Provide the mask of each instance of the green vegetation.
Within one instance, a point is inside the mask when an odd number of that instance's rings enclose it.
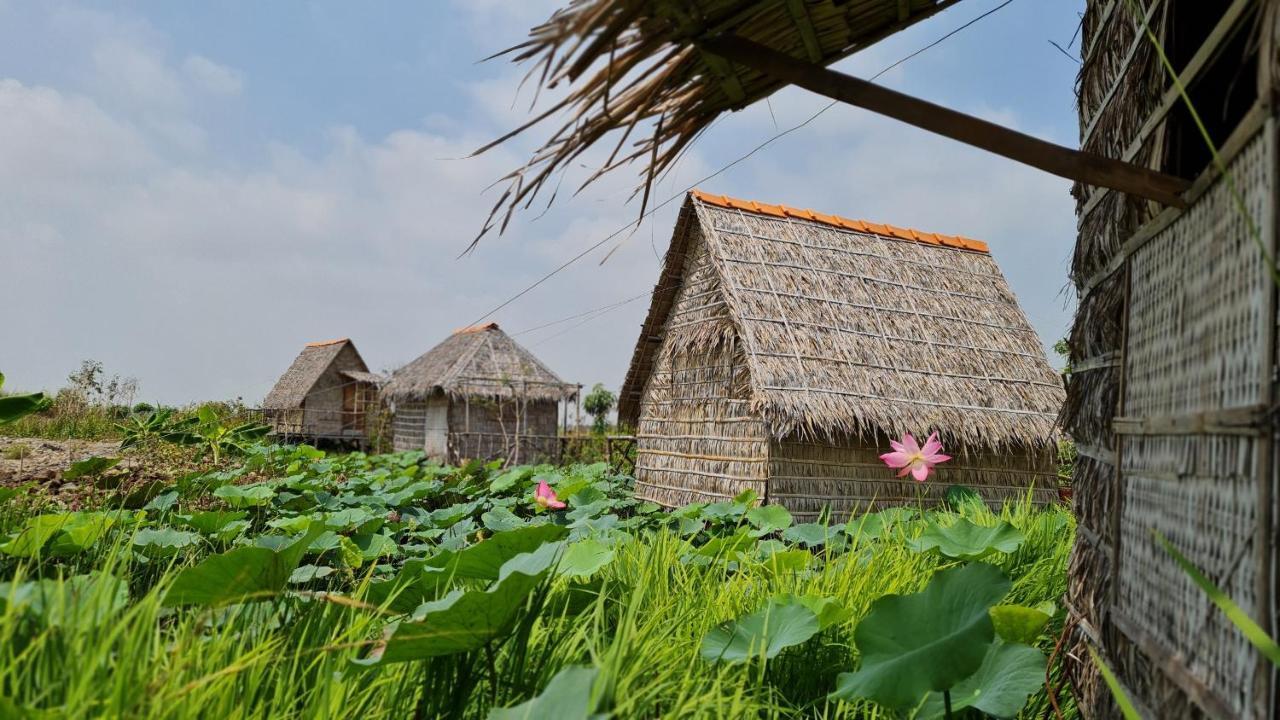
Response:
[[[666,512],[632,497],[631,481],[602,465],[510,468],[474,463],[455,469],[426,463],[420,453],[331,456],[308,447],[280,448],[245,444],[243,459],[162,485],[101,494],[93,511],[66,512],[29,489],[0,491],[0,715],[39,717],[546,717],[888,717],[892,711],[923,718],[977,711],[1038,717],[1047,709],[1045,658],[1062,626],[1062,615],[1049,604],[1064,593],[1073,519],[1064,510],[1011,506],[996,514],[958,493],[950,510],[890,509],[840,523],[795,523],[782,507],[756,505],[754,496]],[[904,657],[883,633],[900,631],[914,652]],[[86,477],[110,475],[108,460],[79,468]],[[1057,688],[1061,672],[1055,664],[1046,673]],[[534,498],[541,481],[555,494]]]
[[[604,434],[608,427],[608,414],[614,408],[616,401],[615,395],[598,382],[583,399],[583,407],[593,418],[593,430],[598,434]]]

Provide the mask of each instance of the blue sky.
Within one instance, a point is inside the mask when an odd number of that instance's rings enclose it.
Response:
[[[522,69],[481,58],[516,42],[558,3],[487,0],[417,3],[311,3],[27,2],[0,0],[0,223],[9,281],[0,284],[0,319],[13,341],[0,342],[0,367],[14,387],[55,389],[85,357],[102,360],[109,372],[138,377],[144,398],[176,403],[239,396],[256,403],[305,341],[350,335],[376,370],[405,363],[575,253],[634,219],[639,208],[625,201],[637,178],[624,171],[545,213],[519,215],[505,236],[486,238],[475,253],[456,261],[496,197],[484,188],[519,163],[542,136],[540,130],[476,159],[459,159],[526,116],[530,94],[515,95]],[[1046,345],[1064,333],[1071,308],[1063,286],[1075,226],[1068,182],[842,105],[702,187],[717,192],[987,240]],[[1073,88],[1077,64],[1049,44],[1070,42],[1082,2],[1019,0],[884,76],[883,84],[1068,145],[1077,138]],[[631,235],[603,266],[594,254],[495,316],[513,333],[651,290],[672,228],[674,204]],[[619,385],[646,305],[637,301],[577,327],[573,322],[517,336],[567,380]],[[826,104],[823,99],[790,88],[717,124],[658,191],[664,199]],[[840,69],[866,77],[1000,3],[970,0],[840,64]]]

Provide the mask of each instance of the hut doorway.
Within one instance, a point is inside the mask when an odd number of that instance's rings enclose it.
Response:
[[[446,397],[434,397],[427,401],[424,423],[424,450],[429,457],[444,457],[447,453],[448,425],[448,412],[449,402]]]

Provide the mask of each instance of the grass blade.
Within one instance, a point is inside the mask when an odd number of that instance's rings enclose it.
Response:
[[[1174,559],[1188,576],[1209,596],[1210,600],[1224,612],[1230,622],[1237,627],[1254,646],[1276,666],[1280,668],[1280,645],[1270,636],[1232,600],[1183,555],[1157,530],[1152,531],[1157,541]]]

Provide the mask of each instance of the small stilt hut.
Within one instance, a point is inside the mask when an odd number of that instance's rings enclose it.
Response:
[[[367,416],[377,403],[377,386],[382,377],[370,372],[351,339],[343,338],[329,341],[308,343],[268,394],[262,404],[266,419],[277,435],[298,437],[307,440],[363,440],[367,431]]]
[[[828,506],[837,514],[879,505],[939,499],[948,484],[971,485],[992,504],[1030,494],[1041,504],[1057,499],[1054,421],[1064,396],[1061,379],[1046,361],[1040,341],[982,242],[694,192],[685,202],[620,398],[620,420],[637,428],[637,495],[667,505],[728,498],[748,489],[808,520]],[[891,436],[938,431],[955,460],[938,468],[938,480],[924,485],[896,478],[878,459]]]
[[[557,429],[560,402],[575,397],[578,387],[565,383],[535,357],[493,323],[457,329],[448,339],[394,373],[384,390],[384,397],[393,405],[392,442],[396,451],[423,450],[430,456],[452,463],[468,459],[505,459],[514,464],[556,459],[560,448]]]

